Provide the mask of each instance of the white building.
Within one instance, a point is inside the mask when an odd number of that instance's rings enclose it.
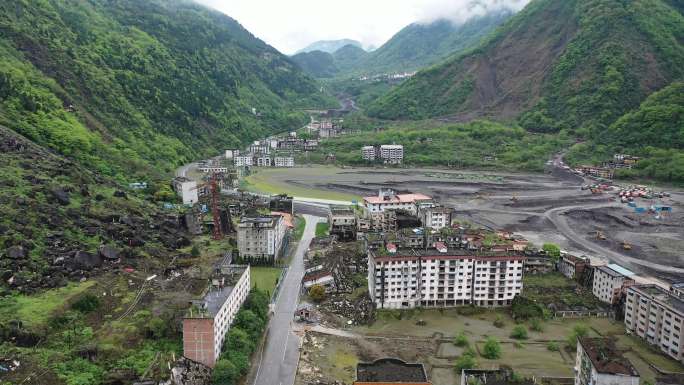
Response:
[[[279,258],[281,254],[287,230],[287,225],[282,216],[276,215],[267,215],[256,217],[242,217],[238,225],[238,247],[241,257],[268,259],[274,260]]]
[[[670,292],[675,296],[679,298],[684,300],[684,282],[680,282],[676,283],[673,283],[670,288]]]
[[[264,143],[258,142],[260,141],[256,141],[251,145],[249,146],[248,151],[250,153],[254,155],[259,155],[261,154],[266,155],[270,154],[271,147],[269,143],[264,142]]]
[[[194,301],[191,307],[183,320],[183,348],[185,357],[213,368],[220,355],[227,334],[241,306],[247,298],[251,287],[250,278],[250,266],[227,265],[220,268],[231,270],[227,275],[212,280],[212,285],[209,291],[202,300]]]
[[[254,166],[253,165],[253,157],[250,155],[241,155],[243,156],[238,156],[234,157],[234,163],[236,167]]]
[[[640,377],[637,371],[627,358],[624,357],[621,352],[617,350],[613,340],[606,338],[579,338],[577,345],[577,350],[575,368],[575,385],[639,385],[640,381]]]
[[[198,168],[199,171],[205,173],[226,173],[228,172],[228,168],[224,166],[213,166],[205,165],[207,166],[202,166]]]
[[[615,264],[612,264],[607,266],[599,266],[594,269],[593,286],[593,295],[603,302],[613,304],[618,300],[623,289],[627,286],[634,284],[634,280],[630,278],[634,273]]]
[[[362,149],[362,157],[364,160],[371,161],[375,161],[375,160],[377,156],[376,151],[376,147],[374,146],[363,146]]]
[[[256,157],[256,166],[261,167],[270,167],[272,164],[272,159],[268,156],[260,156]]]
[[[433,207],[418,207],[418,215],[424,227],[430,227],[437,230],[447,227],[451,227],[453,209],[445,207],[431,206]]]
[[[403,160],[404,154],[404,150],[402,145],[381,145],[380,148],[380,156],[384,163],[389,164],[401,164]]]
[[[521,293],[523,284],[523,269],[525,256],[514,253],[473,253],[460,249],[450,251],[444,244],[436,243],[432,249],[398,249],[392,244],[387,244],[387,253],[381,253],[370,249],[368,259],[368,277],[369,293],[378,308],[398,309],[420,307],[446,307],[472,304],[478,306],[503,306],[510,305],[514,297]]]
[[[177,194],[181,197],[183,204],[190,205],[194,204],[198,202],[198,195],[197,182],[184,177],[178,177],[173,180],[173,187]]]
[[[274,166],[277,167],[294,167],[294,157],[275,156],[274,161]]]
[[[656,285],[636,285],[628,288],[625,306],[625,322],[626,330],[642,338],[655,347],[674,359],[684,363],[684,300]]]
[[[422,201],[428,201],[432,199],[431,197],[421,194],[396,194],[392,189],[381,189],[377,196],[364,197],[363,200],[364,206],[368,211],[371,214],[383,212],[387,210],[405,210],[414,215],[418,214],[416,204]]]
[[[228,159],[232,159],[235,157],[240,155],[240,150],[236,149],[229,149],[225,151],[225,158]]]

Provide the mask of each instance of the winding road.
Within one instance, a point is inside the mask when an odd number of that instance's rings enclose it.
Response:
[[[305,213],[306,224],[305,229],[287,273],[283,281],[276,301],[274,313],[269,322],[265,345],[259,360],[257,372],[253,385],[290,385],[294,384],[300,354],[299,349],[301,342],[300,337],[293,332],[292,322],[298,304],[302,277],[304,273],[303,257],[315,235],[316,224],[323,219]]]

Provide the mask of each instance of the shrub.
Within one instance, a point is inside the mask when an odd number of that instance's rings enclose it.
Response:
[[[465,369],[471,369],[476,367],[477,365],[476,359],[476,355],[475,351],[471,348],[469,348],[456,360],[455,365],[455,369],[460,376],[460,372]]]
[[[469,342],[467,337],[466,336],[463,332],[459,332],[454,339],[453,344],[459,347],[465,347],[469,346]]]
[[[500,343],[497,339],[493,337],[489,337],[486,341],[483,348],[483,357],[490,359],[497,359],[501,357],[501,347]]]
[[[497,315],[496,319],[494,320],[493,325],[498,328],[503,328],[505,325],[505,323],[502,316],[501,318],[501,315]]]
[[[313,285],[309,290],[309,297],[316,302],[322,302],[326,297],[325,288],[321,285],[316,284],[318,285]]]
[[[197,245],[193,245],[190,251],[190,255],[193,257],[199,257],[201,253],[200,252],[199,247],[198,249]]]
[[[560,257],[560,248],[558,245],[551,243],[545,243],[542,248],[552,259],[552,260],[557,261]]]
[[[524,348],[524,344],[518,341],[515,341],[514,343],[514,347],[517,349],[521,349]]]
[[[214,385],[233,385],[239,377],[239,371],[231,361],[224,358],[220,358],[217,362],[212,372],[212,376],[211,383]]]
[[[555,352],[560,350],[560,348],[559,343],[554,341],[550,341],[547,345],[547,350]]]
[[[72,304],[71,308],[85,314],[92,312],[100,308],[101,304],[100,299],[96,296],[92,294],[87,293],[80,297],[77,301]]]
[[[530,328],[532,331],[539,332],[543,332],[543,326],[542,321],[538,318],[532,318],[530,322]]]
[[[147,323],[146,330],[146,334],[151,337],[157,339],[163,338],[167,334],[168,328],[168,323],[160,317],[154,317]]]
[[[548,315],[544,312],[544,308],[539,304],[528,298],[524,297],[520,295],[518,295],[513,299],[511,309],[513,318],[516,320],[525,320],[535,318],[544,319]]]
[[[566,343],[566,348],[569,349],[575,348],[577,343],[577,339],[588,335],[588,328],[584,325],[578,324],[573,327],[573,331],[567,336]]]
[[[529,338],[528,337],[528,333],[526,328],[522,325],[518,325],[514,327],[510,336],[512,338],[521,340]]]

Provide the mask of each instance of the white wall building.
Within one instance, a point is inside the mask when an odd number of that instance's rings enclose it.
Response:
[[[594,269],[593,285],[592,289],[593,295],[603,302],[611,304],[615,303],[619,297],[622,289],[634,283],[634,280],[630,278],[634,273],[615,264],[613,264],[606,266],[599,266]]]
[[[233,270],[236,277],[239,277],[233,285],[226,281],[225,277],[213,280],[211,288],[202,300],[193,301],[193,305],[183,320],[183,342],[184,356],[213,368],[215,363],[219,357],[228,331],[234,320],[237,313],[249,294],[251,286],[249,266],[242,266],[230,265],[229,268]]]
[[[173,187],[177,194],[181,197],[183,204],[190,205],[194,204],[198,202],[198,195],[197,182],[184,177],[178,177],[173,180]]]
[[[674,359],[684,363],[684,301],[666,290],[655,285],[636,285],[628,288],[625,306],[625,322],[626,330],[642,338],[655,347]]]
[[[276,215],[268,215],[257,217],[242,217],[238,225],[238,247],[241,257],[261,258],[274,260],[280,257],[287,230],[287,225],[282,216]]]
[[[242,155],[234,157],[234,163],[236,167],[254,166],[253,165],[253,157],[250,155]]]
[[[277,167],[294,167],[294,157],[290,157],[276,156],[274,159],[274,166]]]
[[[383,212],[387,210],[406,210],[415,216],[417,213],[416,203],[423,201],[428,201],[433,198],[423,194],[396,194],[393,190],[387,189],[379,190],[378,196],[363,197],[364,206],[368,211],[371,214]]]
[[[240,154],[240,150],[236,149],[229,149],[225,151],[225,158],[228,159],[232,159]]]
[[[438,230],[447,227],[451,226],[453,210],[451,208],[434,206],[432,207],[420,207],[418,210],[418,215],[424,227],[430,227]]]
[[[269,167],[272,165],[272,161],[270,157],[268,156],[259,156],[257,157],[256,158],[256,166],[261,167]]]
[[[362,157],[364,160],[371,161],[375,161],[376,157],[376,147],[374,146],[363,146],[362,149]]]
[[[403,160],[404,154],[404,150],[402,145],[381,145],[380,148],[380,156],[384,163],[389,164],[401,164]]]
[[[607,338],[579,338],[577,345],[577,350],[575,368],[575,385],[639,385],[640,381],[639,374],[632,364],[617,349],[613,341]]]
[[[525,257],[519,254],[499,253],[484,254],[470,253],[461,249],[450,251],[442,244],[436,244],[435,248],[426,250],[416,249],[398,249],[390,243],[387,247],[388,253],[383,255],[371,250],[368,257],[368,274],[369,294],[379,308],[399,309],[419,307],[446,307],[472,304],[478,306],[509,306],[514,297],[521,293],[523,284],[523,268]]]

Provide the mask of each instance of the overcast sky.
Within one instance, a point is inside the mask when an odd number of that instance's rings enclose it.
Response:
[[[348,38],[361,41],[364,46],[380,46],[403,27],[417,21],[429,21],[444,17],[461,22],[473,16],[482,14],[489,10],[505,8],[520,10],[530,0],[196,0],[221,11],[237,20],[252,33],[284,53],[291,54],[315,41]]]

